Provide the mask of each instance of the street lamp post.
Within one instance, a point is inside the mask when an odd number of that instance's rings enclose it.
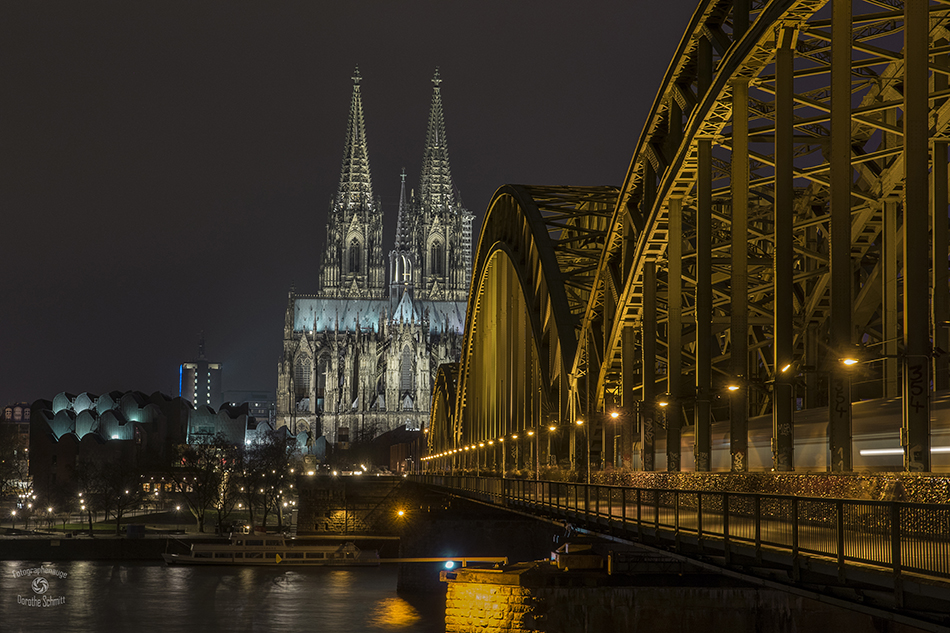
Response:
[[[612,427],[613,438],[612,438],[610,454],[612,457],[613,466],[617,467],[619,462],[617,453],[616,428]],[[610,421],[615,423],[619,421],[620,413],[616,410],[611,410],[608,415]],[[606,455],[608,454],[606,441],[605,440],[602,450],[602,455],[603,469],[606,469],[607,461]],[[605,420],[604,428],[605,436],[607,424]]]
[[[585,443],[585,447],[583,467],[585,472],[585,483],[590,484],[590,447],[589,434],[584,427],[584,420],[580,418],[575,420],[576,427],[584,433]]]
[[[176,532],[180,532],[180,505],[176,505]]]

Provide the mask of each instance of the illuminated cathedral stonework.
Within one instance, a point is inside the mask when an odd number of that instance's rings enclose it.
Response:
[[[440,364],[456,361],[460,358],[471,264],[473,216],[462,207],[452,182],[444,124],[439,75],[436,71],[418,194],[406,194],[405,173],[402,177],[395,246],[389,256],[389,283],[387,288],[382,233],[382,208],[373,191],[366,139],[358,70],[354,82],[339,189],[331,204],[317,293],[304,295],[290,290],[285,316],[282,359],[278,367],[277,423],[296,433],[309,432],[314,440],[323,434],[329,442],[342,443],[365,440],[403,425],[410,429],[423,429],[429,416],[431,387]]]

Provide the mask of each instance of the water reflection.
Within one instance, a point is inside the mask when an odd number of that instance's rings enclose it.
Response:
[[[397,597],[382,600],[378,602],[370,617],[370,624],[388,630],[403,630],[418,623],[421,619],[418,611],[404,599]]]
[[[30,582],[34,576],[16,575],[17,570],[40,567],[41,563],[2,561],[0,565],[0,629],[3,633],[44,629],[62,631],[133,631],[137,633],[195,630],[224,631],[316,630],[343,632],[398,631],[408,633],[441,633],[444,629],[443,599],[439,596],[411,597],[408,601],[395,593],[397,571],[395,566],[348,570],[229,567],[170,567],[155,563],[67,562],[45,564],[62,572],[63,578],[47,574],[50,595],[64,595],[65,603],[47,608],[23,606],[16,596],[34,597]]]

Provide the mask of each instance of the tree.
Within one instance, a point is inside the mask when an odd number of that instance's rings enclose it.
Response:
[[[89,516],[89,528],[92,535],[92,511],[104,513],[106,520],[111,516],[116,520],[116,535],[120,533],[122,519],[130,510],[141,506],[146,496],[142,486],[143,471],[132,461],[124,460],[114,463],[106,463],[100,460],[85,460],[78,465],[76,472],[77,487],[90,511]]]
[[[0,500],[26,493],[29,487],[27,440],[23,435],[18,432],[18,425],[0,423]]]
[[[208,509],[213,509],[217,512],[219,525],[223,519],[233,508],[236,497],[233,489],[236,484],[236,475],[240,459],[239,449],[229,442],[226,436],[219,433],[203,443],[175,446],[175,460],[169,474],[177,492],[184,498],[192,514],[195,518],[198,531],[203,532]]]
[[[282,429],[268,432],[251,445],[245,448],[241,492],[242,498],[247,502],[252,526],[255,508],[259,507],[262,511],[262,524],[266,529],[268,513],[275,511],[278,516],[278,528],[283,529],[281,506],[284,495],[288,493],[292,479],[290,472],[297,451],[296,438],[288,435]]]
[[[88,521],[89,535],[93,537],[94,514],[104,510],[105,503],[104,498],[105,494],[100,462],[88,460],[83,460],[77,464],[74,477],[78,491],[77,495],[81,502],[81,507],[85,506]]]
[[[220,529],[241,498],[239,493],[242,459],[241,451],[236,445],[221,446],[221,463],[220,467],[221,477],[219,484],[217,497],[213,500],[212,505],[217,514],[217,524]]]

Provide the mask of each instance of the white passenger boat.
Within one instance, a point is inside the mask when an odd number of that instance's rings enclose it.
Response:
[[[188,554],[162,554],[167,564],[208,565],[322,566],[379,566],[379,556],[376,550],[362,551],[351,542],[331,545],[273,535],[234,535],[227,543],[193,543]]]

